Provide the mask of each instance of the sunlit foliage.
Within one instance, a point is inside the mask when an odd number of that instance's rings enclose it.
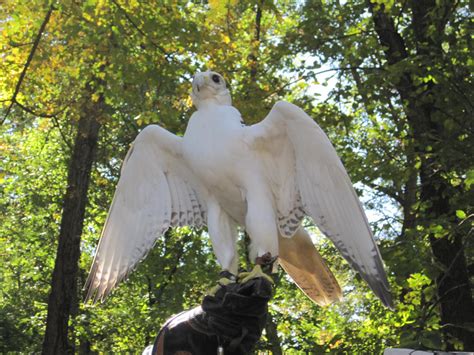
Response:
[[[47,302],[73,140],[83,107],[104,97],[106,106],[92,175],[82,239],[78,290],[82,289],[127,149],[139,130],[154,122],[177,134],[182,134],[193,110],[189,96],[191,76],[198,70],[212,69],[221,72],[229,83],[234,103],[249,125],[262,119],[277,99],[286,99],[303,107],[327,131],[364,200],[386,264],[396,302],[396,311],[385,310],[358,276],[353,273],[331,245],[314,230],[315,241],[343,287],[345,301],[322,309],[309,302],[281,271],[270,310],[279,337],[265,333],[258,347],[263,350],[276,345],[287,353],[310,352],[380,353],[386,347],[400,345],[431,349],[444,348],[448,341],[460,349],[460,341],[441,337],[436,282],[440,266],[433,263],[429,237],[444,238],[456,229],[471,234],[474,169],[466,154],[472,151],[472,95],[472,58],[466,1],[460,1],[448,22],[443,43],[443,64],[418,55],[395,65],[387,66],[366,1],[307,1],[241,1],[177,2],[102,0],[45,2],[5,0],[0,6],[0,120],[4,122],[0,129],[0,202],[1,279],[0,304],[0,351],[39,352],[45,327]],[[164,320],[181,310],[195,306],[217,278],[218,268],[206,232],[181,228],[159,238],[152,253],[104,304],[84,306],[80,292],[70,322],[70,338],[77,352],[138,352],[152,342]],[[419,203],[420,154],[394,83],[408,69],[419,88],[434,82],[443,101],[438,117],[446,132],[435,149],[437,163],[444,166],[453,208],[446,217],[434,219],[422,214],[428,206]],[[402,2],[377,1],[396,21],[396,25],[411,47],[414,41],[410,12]],[[49,10],[51,14],[32,58],[28,57]],[[465,238],[466,259],[472,268],[472,239]]]

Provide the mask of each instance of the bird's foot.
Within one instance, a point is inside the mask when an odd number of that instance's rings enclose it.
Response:
[[[217,283],[217,285],[211,288],[207,293],[207,295],[214,296],[219,289],[226,285],[237,282],[237,276],[226,270],[224,270],[219,273],[220,278]]]
[[[274,284],[273,278],[269,275],[272,271],[273,264],[278,257],[272,257],[270,253],[265,254],[256,258],[256,265],[251,272],[243,272],[238,275],[239,283],[244,283],[252,279],[261,277],[267,279],[270,283]]]
[[[238,282],[240,283],[244,283],[252,279],[259,278],[264,278],[270,282],[272,284],[274,284],[272,277],[264,272],[263,273],[262,266],[260,265],[256,265],[252,270],[251,272],[243,272],[239,274],[239,278]]]

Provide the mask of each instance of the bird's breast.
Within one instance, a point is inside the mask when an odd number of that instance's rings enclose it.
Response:
[[[237,162],[247,155],[247,147],[243,140],[243,135],[244,131],[240,119],[240,115],[237,110],[228,111],[219,109],[212,111],[213,110],[198,111],[191,117],[183,139],[183,151],[185,158],[196,174],[200,175],[204,174],[208,177],[217,174],[220,179],[224,175],[234,172],[235,168],[231,162]]]
[[[244,130],[240,120],[240,115],[236,109],[229,111],[222,110],[197,112],[191,117],[183,139],[183,156],[195,174],[213,194],[225,196],[229,199],[237,201],[245,200],[242,193],[242,173],[250,168],[248,164],[252,164],[251,154],[243,138]]]

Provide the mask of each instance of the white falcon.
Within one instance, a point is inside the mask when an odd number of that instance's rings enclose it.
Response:
[[[392,307],[391,295],[380,255],[365,214],[347,173],[328,138],[319,126],[297,106],[283,101],[277,102],[264,120],[252,126],[244,125],[239,111],[232,106],[230,94],[222,76],[215,72],[208,71],[195,74],[192,86],[192,99],[197,111],[191,116],[184,137],[179,137],[156,125],[150,125],[140,132],[127,154],[121,170],[121,174],[86,285],[89,289],[87,299],[103,300],[118,283],[128,275],[153,246],[156,239],[170,228],[178,226],[207,226],[215,254],[223,270],[236,274],[238,266],[237,238],[239,225],[245,229],[251,238],[250,255],[253,260],[264,255],[279,256],[280,263],[302,290],[316,303],[325,305],[342,297],[339,285],[319,254],[301,224],[305,216],[311,217],[322,232],[332,241],[352,267],[365,279],[371,288],[386,306]]]

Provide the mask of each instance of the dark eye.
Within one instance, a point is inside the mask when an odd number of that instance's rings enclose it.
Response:
[[[220,81],[220,79],[218,75],[217,74],[213,74],[215,75],[212,75],[212,79],[215,83],[219,83]]]

